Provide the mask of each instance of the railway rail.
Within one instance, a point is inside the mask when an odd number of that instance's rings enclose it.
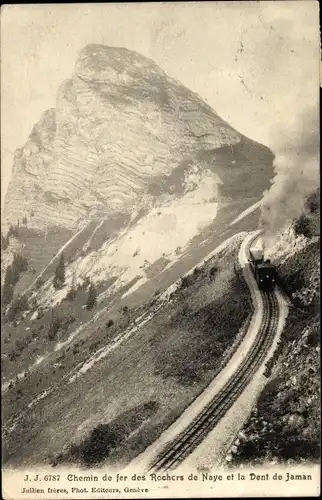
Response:
[[[250,381],[263,362],[272,344],[277,328],[279,316],[279,307],[276,295],[272,292],[261,291],[261,296],[263,303],[263,315],[257,338],[250,349],[233,376],[229,379],[225,385],[183,432],[155,458],[150,467],[149,471],[164,471],[178,467],[185,459],[203,440],[221,419],[247,386]]]

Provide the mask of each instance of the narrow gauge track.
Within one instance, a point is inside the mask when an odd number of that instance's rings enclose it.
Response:
[[[196,448],[221,419],[246,387],[264,360],[273,341],[278,322],[279,314],[279,306],[274,292],[269,293],[261,292],[264,309],[263,317],[259,331],[258,337],[254,343],[237,371],[219,392],[204,408],[194,421],[154,460],[149,470],[152,471],[164,471],[175,468]]]

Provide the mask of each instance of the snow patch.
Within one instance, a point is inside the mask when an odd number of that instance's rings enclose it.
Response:
[[[38,311],[36,310],[32,315],[30,319],[32,321],[38,318]]]
[[[150,266],[161,258],[165,258],[171,262],[178,260],[178,247],[183,252],[193,237],[198,234],[216,218],[218,206],[218,186],[221,182],[218,176],[207,170],[199,171],[195,165],[186,176],[184,183],[185,190],[183,196],[176,198],[170,195],[163,195],[157,204],[133,226],[122,229],[115,238],[104,243],[100,249],[90,252],[86,256],[80,257],[66,267],[65,286],[60,290],[55,290],[52,285],[52,279],[48,280],[38,295],[40,304],[44,306],[52,306],[60,302],[65,298],[74,278],[77,284],[81,284],[88,277],[94,284],[114,278],[116,279],[109,289],[98,296],[98,301],[103,300],[112,293],[129,284],[138,276],[142,276],[140,283],[136,283],[126,294],[131,293],[149,279],[146,273]],[[56,254],[59,255],[67,244]]]
[[[103,225],[104,221],[100,221],[102,222],[96,226],[92,234],[88,240],[84,245],[82,251],[86,252],[90,246],[92,240],[95,234],[99,228]]]
[[[48,395],[54,390],[50,388],[48,389],[47,389],[39,395],[33,400],[28,404],[28,408],[30,409],[31,408],[41,400],[48,396]]]

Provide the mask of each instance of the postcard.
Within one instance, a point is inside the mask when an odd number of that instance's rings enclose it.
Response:
[[[165,2],[2,5],[1,14],[1,177],[2,471],[2,493],[5,500],[167,498],[271,497],[318,496],[320,492],[320,271],[319,82],[320,43],[318,2],[304,1]]]

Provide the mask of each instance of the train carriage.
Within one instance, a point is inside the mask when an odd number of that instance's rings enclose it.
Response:
[[[250,263],[253,270],[256,281],[260,289],[268,291],[273,289],[275,285],[276,279],[276,267],[268,260],[264,261],[264,255],[262,250],[257,248],[250,248]]]
[[[255,275],[255,277],[260,289],[265,290],[271,290],[274,288],[276,279],[276,270],[275,266],[269,263],[266,262],[261,264],[257,265]]]

